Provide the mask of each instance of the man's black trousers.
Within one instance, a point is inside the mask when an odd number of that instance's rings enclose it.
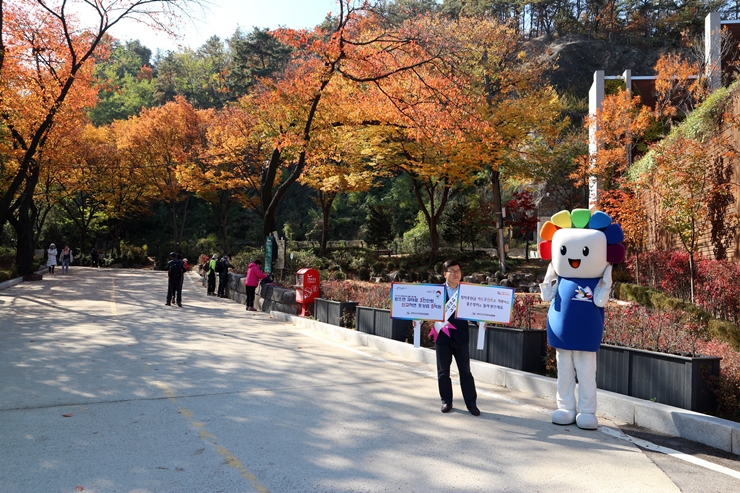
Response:
[[[227,295],[225,294],[227,283],[228,285],[228,272],[224,273],[219,273],[219,277],[218,294],[219,297],[224,297]]]
[[[438,384],[441,400],[445,403],[452,405],[453,401],[453,392],[450,374],[451,363],[454,356],[458,369],[460,383],[466,407],[472,407],[476,405],[477,399],[477,394],[474,379],[470,370],[470,354],[468,345],[461,345],[451,340],[449,344],[436,344],[436,354],[438,374]]]
[[[183,277],[181,276],[177,276],[173,277],[168,277],[168,286],[167,303],[170,303],[175,296],[176,298],[176,302],[181,305],[181,289]]]

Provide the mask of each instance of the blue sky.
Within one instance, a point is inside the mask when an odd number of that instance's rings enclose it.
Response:
[[[131,40],[138,39],[154,52],[158,49],[167,50],[174,50],[181,46],[197,49],[212,35],[216,35],[223,39],[230,37],[239,26],[248,33],[253,27],[268,28],[276,28],[282,26],[293,28],[310,28],[322,22],[328,12],[338,12],[338,5],[335,0],[210,0],[206,11],[197,15],[193,22],[187,22],[180,33],[185,37],[180,40],[173,40],[160,33],[156,34],[150,29],[133,22],[127,22],[114,27],[111,31],[112,35],[122,40]]]

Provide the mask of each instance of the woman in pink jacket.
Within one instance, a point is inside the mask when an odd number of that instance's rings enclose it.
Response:
[[[256,311],[253,306],[255,297],[255,292],[260,280],[265,278],[268,275],[261,271],[260,267],[262,263],[258,258],[254,262],[250,263],[246,274],[245,285],[247,298],[246,305],[246,311]]]

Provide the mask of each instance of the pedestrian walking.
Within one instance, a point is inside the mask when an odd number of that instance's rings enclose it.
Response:
[[[216,268],[217,273],[219,278],[218,293],[218,298],[226,298],[226,288],[228,283],[229,273],[229,268],[234,268],[230,261],[231,256],[227,253],[225,253],[224,256],[219,259]]]
[[[257,286],[259,285],[260,280],[266,278],[267,274],[262,271],[260,267],[262,263],[260,259],[256,259],[251,263],[249,264],[245,279],[246,297],[247,295],[246,306],[246,311],[257,311],[254,307],[255,294]]]
[[[170,259],[166,267],[168,274],[168,285],[167,300],[165,305],[170,306],[174,300],[180,308],[182,305],[181,290],[182,280],[185,271],[183,261],[177,258],[177,252],[170,252]]]
[[[218,254],[213,254],[210,261],[208,263],[206,268],[207,280],[207,296],[216,295],[216,266],[218,259]]]
[[[91,259],[91,266],[93,267],[97,267],[98,263],[98,255],[97,251],[94,247],[91,251],[90,255]]]
[[[51,243],[49,248],[47,251],[48,258],[47,259],[47,264],[49,274],[54,274],[54,269],[57,264],[57,258],[58,252],[55,244]]]
[[[69,266],[73,260],[73,255],[71,250],[68,245],[65,245],[60,255],[62,271],[63,274],[68,274],[69,270]]]

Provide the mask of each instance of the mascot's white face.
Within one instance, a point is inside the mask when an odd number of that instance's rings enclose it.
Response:
[[[555,232],[552,239],[552,264],[556,273],[561,277],[570,278],[601,278],[608,264],[607,260],[607,240],[605,234],[598,230],[574,228],[563,228]]]

